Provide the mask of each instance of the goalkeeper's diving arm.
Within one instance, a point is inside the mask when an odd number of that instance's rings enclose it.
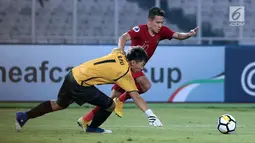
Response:
[[[142,97],[141,97],[137,91],[133,91],[128,93],[135,103],[146,115],[148,119],[150,125],[159,127],[162,126],[163,126],[159,119],[158,118],[153,112],[151,109],[149,109],[146,103]]]

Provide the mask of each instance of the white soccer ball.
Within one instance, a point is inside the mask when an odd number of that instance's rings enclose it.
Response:
[[[217,128],[220,132],[224,134],[228,134],[234,132],[236,128],[236,121],[234,117],[232,115],[228,114],[223,114],[225,115],[221,115],[218,120],[218,124]]]

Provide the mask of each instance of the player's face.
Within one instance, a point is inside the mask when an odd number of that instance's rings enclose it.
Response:
[[[132,72],[137,73],[135,72],[139,72],[144,68],[145,62],[143,61],[138,61],[140,62],[133,60],[130,62],[130,64]]]
[[[151,27],[152,32],[156,33],[160,33],[159,32],[163,25],[164,21],[164,17],[162,16],[156,16],[152,19],[149,19],[149,23]]]

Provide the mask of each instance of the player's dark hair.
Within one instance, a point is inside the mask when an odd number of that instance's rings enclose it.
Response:
[[[142,61],[147,62],[148,58],[146,51],[142,48],[140,47],[135,47],[131,48],[127,53],[127,57],[126,55],[128,61],[130,61],[134,60],[140,62]]]
[[[158,7],[152,7],[149,11],[148,19],[149,18],[150,19],[154,19],[155,16],[160,16],[165,17],[165,13],[164,10]]]

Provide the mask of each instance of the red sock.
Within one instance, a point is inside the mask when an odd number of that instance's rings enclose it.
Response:
[[[119,101],[123,102],[123,104],[126,100],[132,98],[128,95],[130,94],[127,94],[125,91],[123,94],[118,97]]]
[[[101,107],[96,106],[98,107],[96,107],[92,110],[87,113],[87,114],[83,116],[83,119],[86,121],[91,121],[94,117],[96,113],[100,108]]]

